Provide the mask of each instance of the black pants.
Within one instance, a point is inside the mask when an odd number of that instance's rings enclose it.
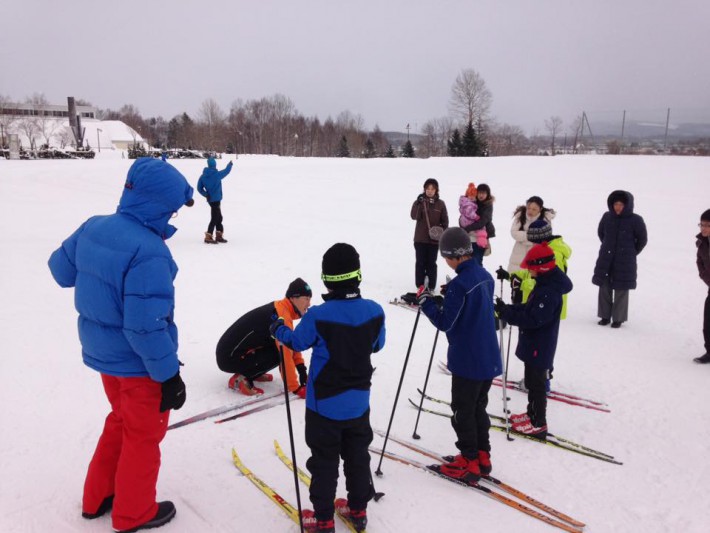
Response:
[[[280,354],[274,342],[269,345],[244,352],[235,352],[231,350],[222,349],[218,349],[217,354],[217,363],[219,368],[223,371],[235,374],[240,374],[251,380],[253,380],[279,365],[280,361]]]
[[[415,283],[418,288],[423,285],[426,277],[428,277],[428,287],[431,291],[436,288],[437,272],[438,244],[418,243],[414,242],[416,262],[415,263]]]
[[[705,301],[704,310],[703,333],[706,353],[710,353],[710,288],[708,294]]]
[[[528,400],[527,413],[534,427],[541,427],[546,425],[546,408],[547,404],[546,385],[549,374],[548,370],[544,369],[540,369],[526,363],[525,365],[524,374],[525,385],[528,390]]]
[[[221,202],[217,201],[218,202],[209,202],[211,209],[211,218],[209,223],[207,232],[212,233],[215,229],[219,232],[225,231],[222,224],[223,218],[221,211]]]
[[[359,418],[341,421],[326,418],[307,408],[305,426],[306,442],[312,453],[307,462],[307,468],[311,474],[310,497],[316,518],[320,520],[329,520],[333,518],[339,468],[339,458],[342,457],[349,508],[357,510],[366,509],[368,501],[374,496],[370,467],[370,458],[368,447],[374,438],[369,419],[369,410]]]
[[[452,400],[451,404],[453,415],[451,420],[452,426],[457,436],[456,446],[464,457],[471,459],[478,459],[478,450],[490,452],[490,442],[489,438],[490,420],[486,411],[488,396],[492,381],[477,381],[453,375],[451,394]]]

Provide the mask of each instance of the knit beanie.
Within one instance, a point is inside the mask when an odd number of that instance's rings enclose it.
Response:
[[[540,273],[545,273],[553,270],[556,266],[554,251],[549,246],[545,241],[544,243],[534,245],[527,253],[521,264],[521,268]]]
[[[286,292],[286,298],[296,298],[304,296],[312,297],[312,292],[310,286],[301,278],[297,278],[290,283]]]
[[[549,242],[552,236],[552,229],[550,224],[545,219],[538,219],[531,223],[527,231],[527,237],[528,241],[535,243]]]
[[[473,182],[469,183],[464,196],[469,197],[476,196],[477,192],[477,188]]]
[[[456,259],[465,256],[470,256],[473,252],[472,244],[468,233],[460,227],[451,227],[444,231],[439,242],[439,250],[442,257],[447,258]]]
[[[324,255],[322,261],[322,279],[326,287],[330,289],[345,288],[355,288],[359,286],[362,278],[359,255],[355,248],[351,245],[346,243],[336,243],[327,250]]]

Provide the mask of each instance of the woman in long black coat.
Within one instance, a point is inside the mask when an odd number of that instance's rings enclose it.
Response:
[[[618,190],[611,193],[607,199],[608,211],[602,216],[598,228],[598,234],[601,245],[593,276],[592,282],[599,286],[598,309],[599,325],[607,325],[611,322],[613,328],[617,328],[628,319],[628,304],[629,290],[635,289],[637,284],[637,256],[647,244],[647,232],[645,223],[642,217],[634,212],[634,198],[630,192]]]

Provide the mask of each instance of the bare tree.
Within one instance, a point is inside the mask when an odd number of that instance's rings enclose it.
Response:
[[[461,71],[451,88],[450,107],[451,112],[463,122],[481,125],[485,125],[488,118],[489,111],[492,101],[492,94],[487,87],[484,79],[476,70],[468,68]]]
[[[8,96],[0,95],[0,125],[2,132],[2,137],[0,140],[0,147],[1,149],[6,142],[6,137],[9,132],[13,124],[17,121],[17,117],[14,113],[14,103]],[[6,109],[6,113],[2,111]]]
[[[557,116],[551,116],[550,118],[545,120],[545,129],[549,132],[551,139],[550,145],[551,151],[551,155],[555,156],[555,141],[558,134],[561,131],[563,122],[561,117]]]
[[[505,124],[496,124],[491,127],[488,136],[488,147],[491,156],[499,156],[520,155],[529,153],[529,143],[522,130],[519,126],[512,125],[504,123]]]
[[[205,127],[207,139],[205,143],[208,149],[213,150],[215,147],[215,138],[224,124],[225,118],[225,114],[217,102],[213,98],[209,98],[203,102],[198,113],[198,118]]]

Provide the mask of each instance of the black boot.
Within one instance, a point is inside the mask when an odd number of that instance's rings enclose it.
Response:
[[[112,508],[114,498],[113,494],[103,500],[100,505],[97,511],[93,513],[82,512],[82,517],[90,520],[98,518],[102,516]]]
[[[160,527],[170,521],[176,514],[176,510],[174,504],[170,501],[158,502],[158,510],[153,519],[138,526],[127,530],[121,530],[117,533],[130,533],[142,530]]]
[[[705,354],[699,357],[693,359],[695,363],[704,364],[710,363],[710,355],[709,353],[705,353]]]

